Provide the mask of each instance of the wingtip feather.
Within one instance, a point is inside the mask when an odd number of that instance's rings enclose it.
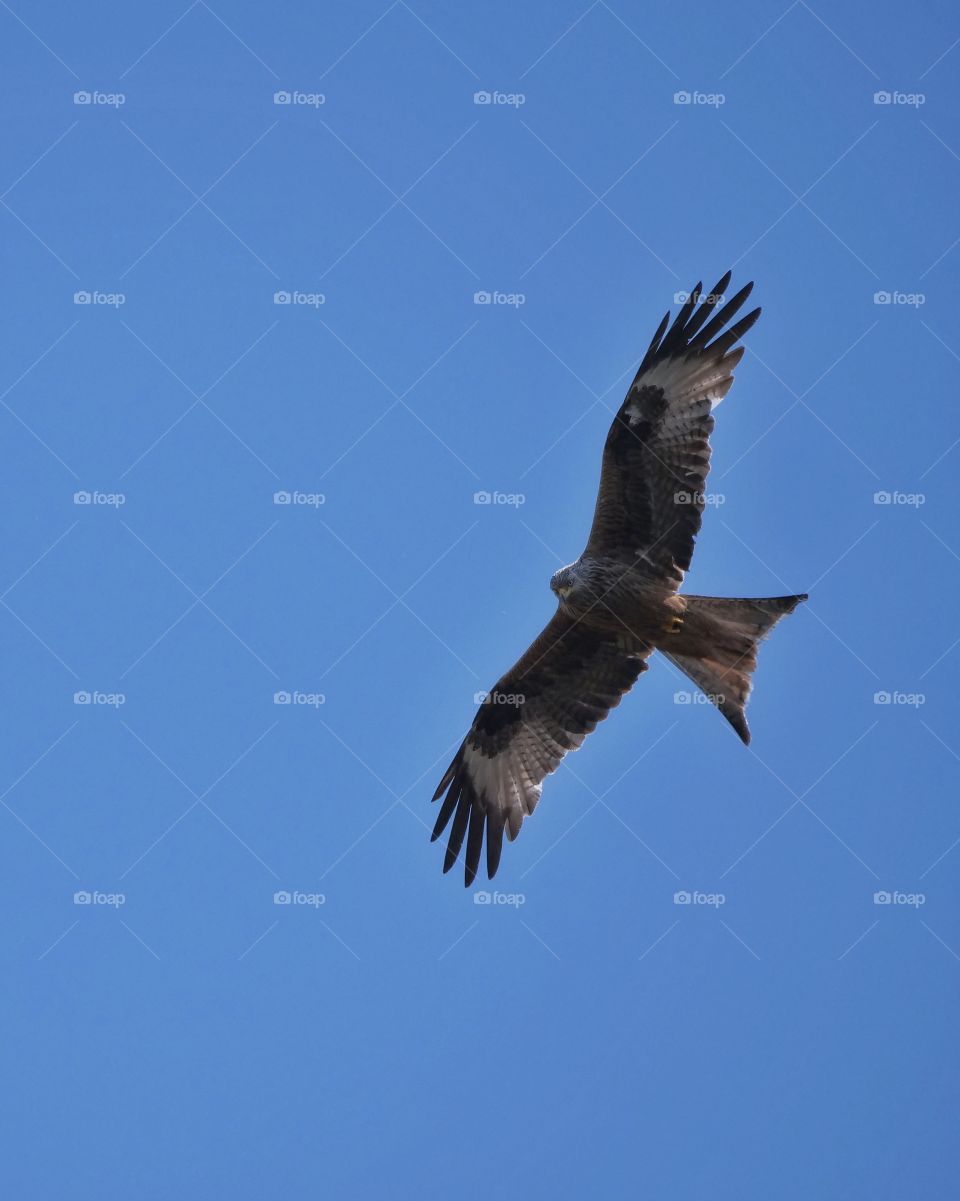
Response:
[[[448,767],[431,800],[435,802],[442,796],[453,779],[460,759],[460,753],[459,751]]]

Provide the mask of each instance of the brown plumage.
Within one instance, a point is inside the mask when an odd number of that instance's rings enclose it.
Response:
[[[597,504],[587,545],[579,559],[556,573],[550,582],[559,602],[555,615],[521,659],[500,679],[486,699],[433,797],[445,795],[432,836],[437,839],[452,821],[443,871],[454,866],[466,838],[465,883],[469,886],[476,876],[485,837],[488,877],[498,869],[504,833],[511,841],[539,800],[543,781],[632,687],[655,649],[660,650],[717,705],[744,742],[750,738],[744,712],[759,643],[776,622],[807,597],[735,599],[679,595],[702,518],[714,420],[710,409],[728,393],[744,349],[735,345],[761,315],[757,308],[730,326],[753,289],[749,283],[725,304],[721,299],[730,279],[729,271],[702,302],[699,283],[669,325],[669,312],[661,322],[605,441]]]

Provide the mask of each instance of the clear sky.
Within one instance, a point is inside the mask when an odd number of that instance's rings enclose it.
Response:
[[[960,734],[957,717],[960,413],[956,407],[960,20],[953,4],[746,4],[524,3],[71,4],[25,0],[0,7],[2,315],[2,646],[5,704],[0,853],[5,1196],[32,1199],[412,1197],[759,1199],[952,1197],[956,1176]],[[730,267],[765,309],[717,422],[708,511],[687,587],[716,595],[812,594],[764,647],[751,707],[751,749],[659,659],[608,721],[547,781],[539,810],[504,854],[495,897],[442,874],[430,797],[484,690],[519,655],[553,612],[548,577],[583,548],[605,434],[631,373],[673,295]]]

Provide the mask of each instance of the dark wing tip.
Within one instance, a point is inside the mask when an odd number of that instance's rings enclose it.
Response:
[[[495,807],[491,808],[482,801],[460,761],[461,757],[459,752],[433,799],[438,800],[444,788],[449,788],[430,836],[431,843],[440,839],[453,818],[443,863],[443,874],[449,872],[457,861],[466,836],[465,871],[464,884],[469,888],[475,881],[483,854],[483,844],[486,843],[486,872],[489,879],[494,877],[499,867],[505,833],[510,837],[504,815]]]
[[[653,337],[642,362],[641,366],[638,370],[638,374],[650,363],[659,351],[664,334],[669,324],[670,314],[669,309],[662,319]]]
[[[438,799],[444,786],[449,788],[430,837],[431,843],[440,838],[452,820],[442,869],[444,874],[448,873],[457,861],[466,837],[465,868],[465,886],[470,887],[476,878],[483,849],[485,825],[487,829],[487,861],[488,875],[492,876],[498,864],[502,842],[502,825],[498,836],[493,823],[487,820],[486,807],[481,801],[467,771],[462,769],[460,752],[448,770],[434,800]]]
[[[714,294],[722,294],[732,279],[732,268],[727,270],[715,286],[713,290]],[[750,285],[752,288],[752,281]]]
[[[461,797],[462,788],[458,780],[454,779],[450,785],[450,789],[438,815],[431,835],[430,842],[436,841],[443,833]]]
[[[446,790],[453,779],[459,765],[462,750],[462,746],[448,767],[433,796],[431,801],[436,802]]]
[[[475,801],[471,807],[465,859],[465,886],[469,887],[476,878],[482,849],[485,820],[484,808]]]
[[[503,820],[495,820],[493,815],[488,815],[487,824],[486,864],[488,879],[493,879],[498,869],[503,846],[504,826]]]
[[[749,283],[742,288],[729,300],[719,308],[688,343],[688,351],[703,351],[714,336],[722,330],[743,306],[751,292],[753,284]],[[756,310],[756,316],[759,316],[759,310]]]
[[[634,379],[634,386],[643,373],[658,361],[675,355],[701,353],[708,350],[721,356],[759,319],[761,308],[756,309],[734,326],[728,325],[752,293],[754,282],[750,281],[728,300],[721,302],[732,277],[732,270],[728,270],[705,296],[702,290],[702,281],[698,282],[679,307],[671,324],[669,310],[659,325]]]

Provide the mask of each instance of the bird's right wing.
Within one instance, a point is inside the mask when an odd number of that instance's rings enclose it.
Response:
[[[517,664],[500,679],[482,704],[472,726],[439,785],[433,801],[446,794],[431,838],[436,841],[453,818],[443,869],[447,873],[457,860],[466,835],[465,885],[469,886],[477,874],[485,831],[487,876],[492,878],[499,864],[504,832],[511,841],[518,835],[524,817],[532,813],[540,796],[543,779],[556,769],[566,752],[574,750],[619,701],[645,669],[652,647],[634,640],[625,629],[622,638],[595,630],[560,609]]]

